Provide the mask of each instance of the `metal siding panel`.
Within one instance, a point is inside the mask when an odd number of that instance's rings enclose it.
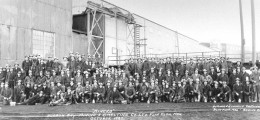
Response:
[[[38,29],[40,28],[39,24],[40,26],[40,8],[41,10],[39,3],[40,2],[34,1],[33,0],[32,14],[32,28],[37,29]]]
[[[25,45],[25,37],[26,33],[25,35],[25,29],[18,29],[17,32],[17,37],[18,35],[17,40],[17,60],[22,60],[24,58],[25,54],[25,50],[24,45],[25,47],[24,43]]]
[[[127,39],[127,34],[126,36],[127,30],[127,25],[124,20],[120,19],[117,20],[118,26],[117,30],[118,32],[118,39],[126,41]]]
[[[32,30],[25,30],[25,33],[24,38],[25,36],[24,41],[25,41],[24,44],[24,51],[25,53],[24,54],[28,56],[28,55],[32,54]]]
[[[17,42],[17,28],[15,27],[9,27],[11,28],[10,31],[10,40],[8,41],[10,41],[9,45],[9,49],[8,52],[10,56],[10,59],[14,60],[18,59],[16,58],[17,52],[17,45],[18,47]]]
[[[106,35],[104,36],[108,37],[112,37],[115,38],[116,34],[116,29],[115,18],[112,18],[108,16],[106,16],[105,19],[105,31]]]
[[[56,17],[55,22],[55,31],[56,33],[60,33],[62,24],[61,23],[62,20],[63,22],[62,17],[62,11],[59,9],[55,8],[56,10],[55,14],[56,12],[55,19]]]
[[[29,28],[31,28],[32,24],[31,20],[32,4],[34,3],[30,2],[33,0],[18,0],[18,18],[19,22],[17,23],[18,27]]]
[[[67,35],[71,35],[72,31],[72,16],[71,12],[66,11],[66,17],[65,21],[66,19],[66,24],[65,28],[66,30],[65,34]]]
[[[108,57],[111,56],[116,56],[116,54],[112,54],[112,48],[116,48],[116,43],[115,39],[108,37],[106,37],[105,52],[106,52],[105,55],[106,64],[108,61],[107,60],[111,59],[109,60],[114,59],[115,61],[115,57],[111,58]],[[111,62],[111,63],[115,63],[116,62]],[[110,64],[110,62],[108,63]]]
[[[50,20],[51,24],[50,22],[51,26],[50,24],[51,29],[50,27],[51,31],[55,32],[56,30],[56,25],[57,27],[56,22],[56,17],[59,17],[57,16],[56,15],[56,8],[54,7],[50,7],[50,12],[51,10],[50,16]]]
[[[59,57],[60,51],[60,42],[61,36],[58,34],[56,34],[55,39],[55,57]]]
[[[0,7],[1,11],[0,17],[1,15],[1,19],[0,22],[3,24],[8,25],[12,24],[10,22],[11,12],[12,12],[10,8],[10,1],[8,0],[0,0],[0,5],[1,3]]]
[[[10,36],[10,31],[8,27],[6,26],[1,25],[0,28],[0,33],[1,37],[0,35],[1,43],[1,61],[8,59],[9,59],[8,48]]]
[[[18,18],[18,7],[17,9],[18,4],[17,1],[19,0],[10,0],[10,7],[9,5],[10,8],[9,9],[11,14],[10,15],[10,25],[17,26]]]
[[[44,22],[44,30],[47,31],[51,31],[51,14],[52,10],[51,12],[52,9],[50,8],[54,7],[49,5],[44,5],[44,10],[45,8],[44,15],[44,20],[43,18]]]

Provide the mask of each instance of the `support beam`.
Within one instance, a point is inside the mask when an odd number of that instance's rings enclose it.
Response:
[[[239,0],[239,4],[240,14],[240,18],[241,32],[241,63],[243,64],[245,61],[244,62],[245,58],[245,46],[244,48],[245,44],[244,33],[243,18],[243,12],[242,14],[243,11],[242,6],[242,2],[243,1]]]
[[[253,67],[255,65],[256,59],[256,49],[255,34],[255,13],[254,0],[251,0],[251,10],[252,24],[252,59]]]
[[[90,54],[91,38],[93,37],[91,37],[92,33],[90,31],[90,11],[88,11],[87,14],[87,33],[88,47],[88,54]]]
[[[117,13],[115,13],[115,17],[116,27],[116,60],[117,60],[116,64],[119,65],[118,60],[118,28],[117,17]]]

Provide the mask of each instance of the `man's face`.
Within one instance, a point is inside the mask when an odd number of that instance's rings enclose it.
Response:
[[[216,89],[218,86],[219,85],[215,83],[214,85]]]
[[[114,93],[115,92],[117,88],[115,86],[113,89]]]
[[[204,81],[204,85],[207,85],[207,83],[208,82]]]
[[[132,82],[129,82],[129,86],[132,87]]]
[[[29,73],[30,77],[32,74],[32,72],[30,70]]]
[[[245,66],[244,68],[243,66],[242,71],[245,72],[246,68],[245,70]]]
[[[237,71],[238,72],[240,72],[240,68],[238,66]]]
[[[248,81],[246,81],[246,83],[248,86],[250,82]]]
[[[122,84],[122,82],[119,82],[120,87]]]
[[[239,84],[239,80],[236,80],[236,83]]]
[[[236,74],[236,70],[233,70],[233,74]]]

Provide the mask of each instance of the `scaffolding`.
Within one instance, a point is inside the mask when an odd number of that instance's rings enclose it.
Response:
[[[75,2],[82,2],[77,5],[73,5],[73,11],[83,11],[81,15],[83,14],[89,16],[86,20],[87,21],[85,26],[87,31],[86,32],[88,43],[88,54],[94,55],[94,56],[98,55],[102,56],[105,64],[112,65],[121,65],[122,63],[125,59],[155,56],[166,56],[167,53],[171,53],[171,56],[176,57],[175,54],[179,57],[185,56],[193,52],[201,53],[212,52],[216,52],[218,51],[199,45],[199,42],[191,38],[157,23],[136,14],[130,12],[122,8],[110,3],[103,0],[80,0]],[[107,30],[106,24],[111,24],[111,22],[115,22],[110,30],[115,30],[115,36],[108,35]],[[123,24],[123,34],[126,33],[126,34],[122,39],[122,35],[118,32],[122,33],[119,29]],[[110,49],[111,49],[112,53],[109,53]],[[124,21],[124,24],[119,22]],[[114,44],[110,46],[107,44]]]

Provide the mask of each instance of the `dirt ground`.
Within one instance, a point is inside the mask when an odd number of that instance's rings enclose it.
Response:
[[[181,120],[241,120],[260,120],[260,103],[245,103],[241,104],[237,103],[161,103],[157,104],[153,103],[149,104],[144,103],[126,104],[128,105],[120,104],[98,104],[100,103],[92,104],[85,104],[81,104],[65,106],[58,106],[50,107],[47,105],[39,105],[31,106],[19,105],[14,107],[8,106],[0,106],[0,120],[10,119],[23,120],[31,119],[40,120],[47,120],[51,119],[60,120],[74,120],[80,119],[89,120],[154,120],[170,120],[174,119]]]

